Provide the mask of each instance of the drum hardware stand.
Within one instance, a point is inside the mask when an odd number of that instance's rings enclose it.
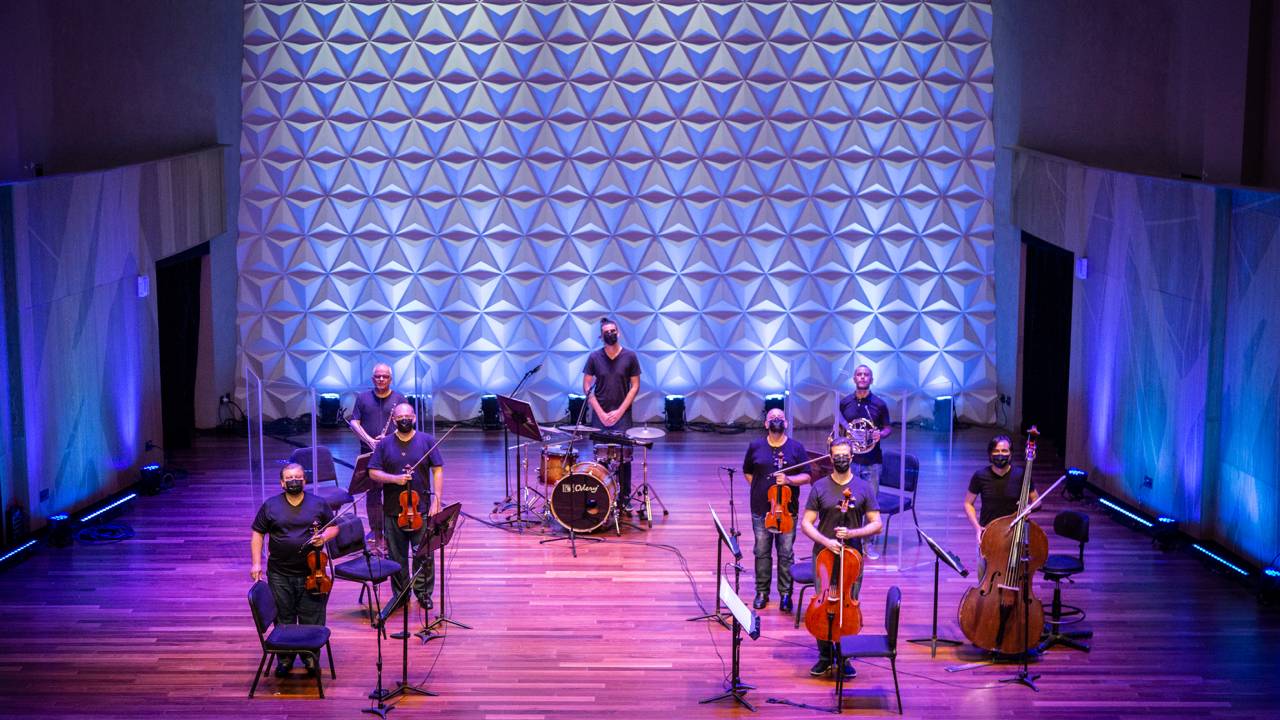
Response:
[[[641,521],[646,522],[649,529],[653,527],[652,501],[656,500],[662,511],[664,516],[669,516],[669,512],[656,489],[651,486],[648,480],[648,446],[642,446],[643,453],[642,458],[642,483],[632,494],[631,499],[638,499],[641,503],[643,515]],[[736,529],[734,532],[736,537]]]
[[[568,529],[568,535],[541,540],[539,544],[545,544],[568,540],[570,543],[572,555],[576,558],[576,539],[593,542],[604,542],[603,538],[586,535],[579,536],[574,529]]]
[[[930,637],[907,640],[911,644],[926,645],[931,646],[931,657],[936,657],[937,645],[961,646],[962,642],[954,639],[938,637],[938,614],[939,580],[940,565],[944,562],[962,577],[966,577],[970,574],[957,555],[944,549],[922,530],[917,526],[917,530],[935,555],[933,586],[933,603],[932,632]]]

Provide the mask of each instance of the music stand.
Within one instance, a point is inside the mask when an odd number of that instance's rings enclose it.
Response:
[[[734,592],[736,593],[739,586],[742,568],[738,561],[742,559],[742,553],[736,537],[729,534],[725,529],[711,505],[707,503],[717,532],[716,574],[718,586],[724,580],[722,570],[723,566],[722,555],[724,547],[728,547],[734,558],[735,577],[734,582]],[[709,619],[714,619],[729,630],[729,625],[722,610],[721,597],[717,592],[716,608],[714,612],[688,618],[687,621],[695,621]]]
[[[932,634],[927,638],[920,638],[908,640],[911,644],[927,645],[931,646],[931,657],[935,657],[938,644],[955,646],[963,645],[961,641],[948,638],[939,638],[938,633],[939,575],[941,564],[945,563],[953,570],[962,577],[967,577],[969,573],[960,558],[955,554],[943,548],[922,530],[917,525],[916,529],[935,555],[933,587],[933,601]]]
[[[368,471],[372,453],[371,452],[358,455],[355,464],[348,492],[353,495],[368,492],[374,489],[375,485],[371,479]]]
[[[439,611],[435,620],[424,629],[425,636],[420,635],[424,642],[442,636],[434,632],[436,628],[446,625],[450,625],[464,629],[472,629],[471,626],[455,621],[448,617],[446,606],[446,596],[445,547],[451,542],[460,514],[461,503],[456,501],[428,519],[428,530],[416,554],[420,558],[437,549],[439,550]]]
[[[497,396],[501,418],[506,430],[517,437],[541,443],[543,439],[541,429],[537,423],[530,404],[507,396]],[[521,455],[522,447],[518,444],[516,461],[517,469],[516,476],[517,486],[514,517],[509,517],[496,525],[513,525],[522,532],[526,523],[532,523],[523,518],[524,507],[524,485],[522,476],[527,470],[527,449],[523,450],[526,454],[523,472],[521,468]]]
[[[402,678],[398,680],[396,689],[385,693],[383,697],[371,699],[378,699],[380,710],[385,701],[403,695],[438,696],[436,693],[413,686],[408,683],[408,675],[409,601],[409,597],[418,577],[425,568],[425,564],[418,563],[413,573],[402,588],[382,610],[379,614],[377,631],[380,633],[384,631],[387,620],[397,609],[403,608],[403,627],[400,639],[402,640]]]
[[[717,596],[718,605],[721,601],[729,609],[732,620],[733,641],[732,646],[732,667],[731,676],[725,687],[725,691],[715,696],[700,700],[700,705],[731,698],[754,713],[757,709],[745,699],[745,694],[756,686],[744,683],[740,676],[740,650],[742,642],[742,630],[748,627],[748,635],[753,640],[759,639],[760,631],[760,618],[746,606],[725,578],[720,577]]]

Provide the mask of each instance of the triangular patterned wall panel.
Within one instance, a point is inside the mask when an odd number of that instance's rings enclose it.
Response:
[[[275,382],[339,391],[364,386],[374,357],[434,388],[437,413],[453,420],[477,415],[480,393],[508,391],[528,367],[545,362],[529,393],[542,416],[562,415],[565,392],[576,388],[602,313],[618,317],[626,343],[639,352],[645,379],[638,415],[657,418],[665,393],[688,394],[690,415],[719,422],[759,414],[762,394],[792,388],[799,423],[819,422],[831,415],[826,387],[860,361],[876,369],[878,388],[890,395],[912,394],[912,414],[927,413],[930,396],[955,393],[969,419],[991,421],[995,394],[991,200],[993,176],[991,9],[985,2],[483,2],[429,3],[248,1],[245,6],[240,234],[240,325],[246,362]]]

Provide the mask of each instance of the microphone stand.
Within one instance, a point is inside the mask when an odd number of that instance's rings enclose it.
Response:
[[[730,527],[729,532],[731,536],[736,537],[740,536],[736,521],[737,519],[735,499],[736,497],[736,486],[734,482],[734,476],[735,468],[730,466],[722,466],[720,467],[728,473],[729,483]],[[738,590],[735,585],[735,592]]]
[[[376,658],[376,687],[368,694],[368,698],[377,701],[377,706],[364,708],[360,712],[379,716],[385,720],[386,716],[394,707],[385,705],[385,701],[390,696],[390,692],[383,687],[383,660],[382,641],[385,634],[384,623],[378,622],[375,626],[377,651]],[[376,610],[375,617],[381,618],[382,610],[378,593],[378,584],[371,582],[373,603]],[[371,559],[372,555],[367,547],[362,551],[370,578],[373,576]]]

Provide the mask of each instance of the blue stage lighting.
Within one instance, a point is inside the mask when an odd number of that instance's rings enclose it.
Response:
[[[26,550],[36,545],[37,541],[35,540],[29,540],[16,548],[0,556],[0,564],[1,564],[16,556]]]
[[[1153,527],[1153,523],[1146,519],[1125,508],[1106,498],[1099,498],[1099,503],[1126,518],[1143,526],[1149,529]]]
[[[681,395],[666,395],[664,400],[665,426],[668,431],[682,431],[686,428],[685,413],[685,396]]]
[[[102,515],[107,512],[124,504],[137,497],[137,493],[129,493],[124,496],[105,506],[79,519],[81,523],[86,523],[93,519]]]
[[[1174,518],[1164,515],[1157,517],[1156,522],[1152,528],[1152,534],[1153,544],[1162,551],[1169,551],[1177,548],[1181,543],[1182,535],[1180,531],[1178,521]]]
[[[71,529],[70,516],[65,513],[59,513],[49,517],[47,525],[47,537],[49,544],[55,547],[64,548],[72,545],[72,533]]]
[[[766,415],[773,409],[785,410],[786,395],[783,393],[774,393],[764,395],[764,411]]]
[[[1067,498],[1073,500],[1082,500],[1087,486],[1088,473],[1080,468],[1071,467],[1067,469],[1064,493]]]
[[[1191,547],[1199,552],[1206,558],[1214,561],[1220,565],[1248,578],[1249,571],[1234,563],[1217,553],[1207,548],[1199,543],[1192,543]]]

